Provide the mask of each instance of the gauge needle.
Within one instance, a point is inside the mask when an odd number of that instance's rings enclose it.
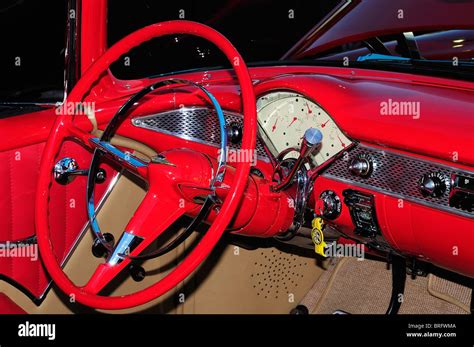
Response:
[[[278,118],[277,118],[272,128],[272,132],[274,132],[276,129],[277,124],[278,120]]]
[[[309,115],[310,113],[311,115],[312,111],[309,106],[307,102],[306,101],[306,105],[308,112]]]
[[[327,121],[321,124],[321,127],[324,128],[329,121],[329,118]]]
[[[341,143],[342,147],[345,148],[346,146],[344,142],[340,139],[339,135],[337,135],[338,138]]]
[[[297,117],[294,117],[290,124],[287,126],[290,127],[296,120],[297,122]]]

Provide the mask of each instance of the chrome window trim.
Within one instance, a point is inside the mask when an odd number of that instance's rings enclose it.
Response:
[[[338,4],[337,4],[335,8],[315,26],[301,39],[288,51],[279,59],[284,60],[289,58],[293,54],[297,53],[296,49],[302,42],[312,40],[317,35],[340,14],[353,3],[353,0],[343,0]],[[309,46],[308,45],[304,45],[298,49],[300,50],[305,49]]]
[[[65,63],[64,86],[64,102],[74,86],[75,86],[80,77],[80,36],[81,10],[82,0],[68,0],[67,17],[67,29],[66,36],[65,57],[64,55]],[[75,18],[70,17],[71,11],[74,11]]]

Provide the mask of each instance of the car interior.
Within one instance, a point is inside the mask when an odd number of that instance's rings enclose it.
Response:
[[[268,11],[283,24],[272,34],[264,24],[246,40],[238,25],[247,14],[249,23],[271,5],[269,1],[212,1],[204,8],[192,2],[163,5],[149,1],[117,2],[102,0],[70,0],[46,6],[32,1],[8,1],[0,5],[0,23],[27,23],[36,29],[3,42],[11,49],[1,54],[7,67],[0,88],[0,237],[0,313],[25,314],[134,313],[161,314],[310,314],[333,315],[389,314],[471,314],[474,310],[474,149],[474,40],[473,3],[428,0],[431,16],[409,16],[399,21],[399,7],[419,14],[426,10],[409,1],[384,1],[384,11],[374,7],[374,1],[333,1],[315,6],[313,15],[297,0],[293,11],[280,4]],[[300,14],[306,16],[296,25],[291,20]]]

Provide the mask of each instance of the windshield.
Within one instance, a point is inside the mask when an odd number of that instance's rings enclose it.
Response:
[[[351,42],[311,56],[305,57],[305,59],[309,59],[345,61],[369,61],[373,60],[402,61],[408,59],[419,59],[435,61],[458,62],[474,62],[474,30],[446,30],[444,31],[416,32],[403,32],[403,33],[371,38],[359,41]]]
[[[325,51],[321,51],[316,54],[306,56],[296,60],[301,62],[328,63],[339,66],[369,68],[392,71],[407,71],[415,73],[422,73],[470,80],[474,80],[474,30],[445,30],[443,31],[415,32],[406,32],[378,37],[373,37],[359,41],[349,42]]]
[[[0,40],[1,44],[0,65],[0,103],[54,103],[62,100],[64,93],[64,57],[67,5],[67,1],[11,0],[0,0]]]
[[[235,46],[247,63],[263,61],[277,60],[337,4],[340,0],[310,1],[297,0],[287,3],[264,0],[224,1],[220,0],[196,1],[190,0],[162,1],[135,0],[131,1],[108,1],[108,41],[109,47],[128,34],[147,25],[168,20],[183,19],[197,21],[208,25],[224,34]],[[112,74],[121,79],[131,79],[148,77],[180,71],[201,68],[220,66],[231,67],[218,49],[204,40],[189,36],[169,36],[152,40],[133,50],[124,56],[111,67]]]

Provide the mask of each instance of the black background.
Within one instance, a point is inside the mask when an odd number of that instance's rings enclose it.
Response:
[[[0,0],[0,102],[33,101],[51,101],[61,97],[64,81],[64,51],[66,36],[66,20],[67,10],[66,1],[48,0],[41,1],[35,0]],[[21,57],[21,66],[15,66],[15,57]]]
[[[146,25],[168,20],[179,19],[180,10],[184,10],[185,19],[204,23],[223,33],[234,45],[241,54],[246,62],[269,61],[277,60],[326,15],[340,1],[336,0],[306,0],[280,1],[262,0],[224,1],[220,0],[194,1],[185,0],[167,1],[136,0],[131,7],[127,1],[113,1],[109,3],[108,41],[109,46],[128,34]],[[120,78],[135,78],[201,67],[226,65],[227,62],[221,53],[210,44],[202,40],[187,36],[177,45],[173,37],[154,39],[129,53],[130,66],[126,66],[123,60],[116,63],[111,70]],[[201,57],[195,47],[200,47]],[[295,17],[290,19],[290,10]]]
[[[157,346],[165,345],[202,346],[214,345],[221,346],[233,345],[270,347],[283,345],[294,346],[451,346],[472,346],[474,342],[472,332],[473,320],[472,315],[403,315],[391,316],[375,315],[371,316],[361,315],[175,315],[45,315],[19,316],[3,314],[0,318],[0,343],[2,347],[23,345],[68,346]],[[50,341],[44,337],[18,337],[18,325],[27,322],[40,324],[56,323],[56,340]],[[427,332],[456,333],[456,337],[407,337],[407,332]],[[427,329],[418,330],[408,328],[408,324],[455,324],[455,328]]]
[[[126,35],[146,25],[167,20],[179,19],[180,10],[184,10],[186,20],[192,20],[202,22],[222,32],[237,48],[247,62],[277,60],[328,12],[337,4],[340,0],[303,0],[281,1],[259,0],[208,0],[204,1],[178,0],[109,0],[108,11],[108,41],[110,45]],[[62,99],[64,72],[64,52],[66,32],[67,0],[0,0],[0,102],[54,102]],[[186,69],[227,64],[221,53],[216,51],[209,43],[187,37],[182,39],[178,45],[168,38],[153,40],[129,53],[130,66],[126,66],[119,60],[111,70],[120,78],[137,78]],[[21,67],[15,66],[15,59],[21,57]],[[294,10],[294,19],[289,18],[289,10]],[[203,55],[198,54],[197,46]]]

